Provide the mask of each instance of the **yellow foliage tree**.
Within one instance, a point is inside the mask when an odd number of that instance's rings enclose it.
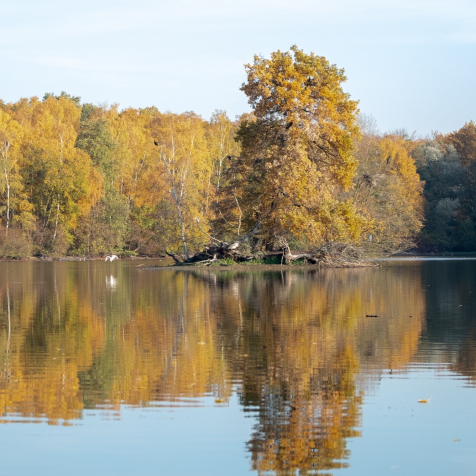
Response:
[[[21,161],[20,149],[24,132],[20,124],[11,117],[7,112],[0,110],[0,153],[1,167],[0,190],[2,197],[0,208],[4,221],[7,237],[13,219],[20,223],[27,229],[31,228],[33,219],[31,212],[32,208],[23,191],[24,190],[23,181],[20,173]]]
[[[168,113],[159,116],[154,122],[152,128],[157,148],[157,156],[156,163],[157,177],[161,182],[160,187],[165,190],[168,197],[166,208],[173,213],[174,220],[165,224],[169,231],[170,241],[174,248],[181,247],[185,255],[189,258],[189,245],[196,247],[203,241],[198,228],[195,224],[195,220],[203,221],[205,217],[205,210],[203,205],[207,187],[206,177],[211,175],[211,162],[207,153],[206,133],[203,120],[192,112],[179,115]]]
[[[76,227],[79,217],[87,215],[98,196],[98,191],[101,187],[101,177],[93,167],[90,156],[75,146],[81,111],[75,102],[65,97],[56,98],[49,97],[43,101],[31,101],[29,107],[34,110],[29,111],[22,151],[25,161],[25,179],[29,187],[34,190],[33,201],[36,215],[39,221],[39,231],[44,237],[43,245],[49,250],[65,252],[68,245],[70,231]],[[61,241],[57,239],[61,230]]]
[[[360,213],[366,215],[373,225],[362,235],[360,244],[365,249],[367,254],[374,255],[390,254],[413,247],[415,238],[418,234],[422,226],[423,214],[422,185],[413,159],[410,154],[413,143],[409,145],[401,136],[389,135],[382,137],[375,131],[367,130],[364,124],[364,133],[362,141],[356,145],[356,155],[360,161],[354,187],[351,193]]]
[[[241,156],[234,160],[231,167],[231,174],[235,179],[232,185],[237,191],[237,198],[243,211],[243,221],[249,230],[259,230],[257,244],[273,245],[280,235],[309,241],[313,246],[334,241],[350,242],[358,238],[365,223],[350,200],[341,201],[338,194],[351,186],[357,164],[353,154],[353,141],[360,135],[356,121],[357,105],[341,87],[345,80],[344,71],[329,63],[324,57],[306,53],[293,46],[289,52],[276,51],[269,60],[255,55],[254,63],[246,65],[248,80],[242,87],[253,109],[253,117],[242,122],[237,136],[242,148]]]

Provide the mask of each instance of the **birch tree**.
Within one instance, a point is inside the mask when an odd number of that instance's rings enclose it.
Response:
[[[181,246],[186,257],[189,258],[189,241],[195,246],[199,246],[200,240],[200,234],[195,224],[195,219],[204,220],[203,207],[202,206],[206,184],[203,177],[211,173],[211,166],[206,148],[205,133],[203,119],[192,113],[177,115],[169,113],[161,115],[154,125],[155,139],[160,167],[158,171],[165,179],[162,183],[169,197],[170,203],[175,211],[175,228],[178,233]]]
[[[3,203],[1,208],[7,236],[11,225],[12,215],[19,198],[18,193],[14,195],[14,192],[21,192],[22,188],[21,177],[18,171],[19,159],[20,157],[19,152],[23,131],[20,125],[5,112],[0,109],[0,151],[2,179],[0,185],[3,197]]]

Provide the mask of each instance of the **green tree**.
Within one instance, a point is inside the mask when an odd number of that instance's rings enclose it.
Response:
[[[84,254],[90,254],[107,253],[124,247],[128,232],[129,207],[126,200],[121,196],[117,186],[117,178],[120,172],[120,167],[116,158],[117,143],[114,139],[108,123],[107,110],[88,104],[84,104],[81,111],[80,130],[76,140],[76,148],[84,151],[90,156],[95,167],[102,177],[102,184],[101,197],[87,218],[80,226],[76,234],[76,247]]]
[[[424,250],[441,251],[470,251],[474,249],[474,243],[476,239],[475,218],[473,211],[474,187],[473,176],[471,172],[471,162],[462,158],[450,141],[442,141],[440,136],[439,140],[428,141],[414,149],[412,153],[417,164],[419,173],[425,184],[424,192],[425,204],[425,225],[421,234],[420,248]],[[465,149],[461,146],[460,151]]]

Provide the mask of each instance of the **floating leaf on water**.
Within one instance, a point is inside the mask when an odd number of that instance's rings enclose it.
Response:
[[[225,400],[221,398],[215,398],[215,403],[217,404],[224,403]]]
[[[431,402],[429,401],[433,398],[431,397],[428,399],[419,399],[418,402],[421,403],[425,404],[429,402]]]
[[[459,439],[455,438],[457,439],[453,439],[453,442],[458,442],[461,440]]]

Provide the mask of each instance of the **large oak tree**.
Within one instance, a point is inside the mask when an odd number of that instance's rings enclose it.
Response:
[[[358,239],[365,224],[365,218],[357,213],[352,202],[342,198],[342,192],[351,186],[357,164],[353,154],[354,140],[360,136],[357,121],[358,105],[341,87],[346,78],[343,70],[329,63],[324,57],[306,53],[293,46],[289,52],[272,52],[270,60],[256,55],[252,64],[246,64],[247,81],[242,87],[253,109],[253,114],[241,123],[237,138],[242,148],[241,156],[231,158],[232,164],[229,170],[233,178],[225,195],[234,197],[235,209],[224,206],[223,214],[231,226],[238,220],[249,230],[253,230],[254,247],[265,245],[270,248],[283,237],[307,241],[312,245],[339,241],[348,242]]]

